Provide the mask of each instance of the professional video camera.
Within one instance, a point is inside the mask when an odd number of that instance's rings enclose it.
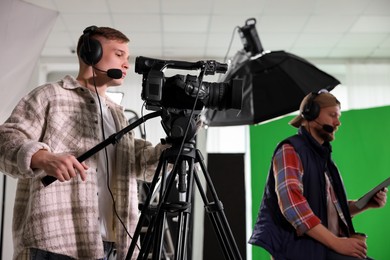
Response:
[[[135,72],[143,75],[142,88],[142,98],[146,103],[146,109],[154,110],[161,115],[162,119],[161,123],[168,136],[160,141],[172,144],[161,154],[152,183],[148,189],[149,193],[145,201],[142,205],[142,211],[127,254],[126,260],[132,258],[137,246],[139,250],[137,259],[145,259],[150,257],[154,259],[186,259],[189,254],[188,236],[193,208],[193,186],[197,185],[205,206],[205,211],[209,214],[220,241],[226,257],[228,256],[232,259],[242,259],[217,195],[205,166],[203,157],[197,148],[195,138],[201,117],[200,112],[204,107],[219,110],[234,108],[241,109],[242,97],[242,81],[236,78],[227,83],[215,83],[203,82],[203,76],[227,72],[227,65],[212,61],[199,61],[194,63],[181,61],[168,61],[142,57],[137,57],[135,61]],[[200,70],[199,76],[190,75],[184,76],[179,74],[166,78],[163,71],[166,67],[181,70]],[[160,188],[158,206],[150,205],[156,187]],[[170,224],[177,228],[176,241],[164,241],[165,238],[174,238],[169,232]],[[140,244],[138,243],[141,232],[147,222],[147,231]],[[208,190],[206,194],[198,175],[204,173],[205,186]],[[171,196],[178,193],[178,201],[169,201],[175,196]],[[168,215],[173,216],[177,221],[169,221]],[[173,165],[172,170],[168,173],[168,163]],[[177,190],[172,193],[175,181]],[[162,248],[167,245],[173,245],[168,248]],[[199,165],[195,168],[195,163]]]
[[[236,109],[241,109],[242,101],[242,80],[238,79],[233,79],[228,82],[216,83],[203,82],[203,75],[213,75],[216,73],[225,73],[227,70],[227,64],[222,64],[212,60],[204,61],[192,62],[168,60],[162,60],[138,56],[135,62],[135,72],[143,75],[142,88],[142,98],[146,103],[146,108],[150,110],[159,110],[160,108],[177,109],[191,109],[200,110],[204,107],[212,109],[224,110],[233,108]],[[177,74],[171,77],[165,77],[163,70],[167,68],[185,70],[200,70],[199,76],[189,75],[186,76]]]

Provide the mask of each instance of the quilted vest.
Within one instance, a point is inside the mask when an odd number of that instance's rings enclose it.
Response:
[[[276,260],[283,260],[287,259],[292,260],[321,260],[326,259],[327,247],[308,236],[309,235],[298,236],[293,226],[285,219],[280,210],[278,204],[277,196],[275,192],[275,182],[274,175],[271,163],[261,205],[256,223],[251,237],[248,243],[262,247],[268,251]],[[286,143],[290,143],[298,154],[301,160],[303,166],[304,172],[302,180],[303,183],[304,195],[315,215],[320,218],[322,225],[327,226],[326,184],[324,172],[327,169],[331,177],[336,195],[339,201],[344,215],[348,224],[348,228],[344,228],[343,233],[347,236],[354,232],[345,191],[343,183],[338,170],[331,158],[331,145],[327,142],[321,145],[301,126],[297,135],[288,138],[279,143],[275,150],[274,155],[281,146]]]

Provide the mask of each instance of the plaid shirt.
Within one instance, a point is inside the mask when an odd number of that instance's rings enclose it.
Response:
[[[275,176],[275,187],[280,209],[285,217],[293,226],[297,231],[297,235],[302,235],[308,230],[321,223],[321,221],[313,212],[303,194],[303,189],[302,178],[304,173],[300,159],[298,155],[291,144],[284,144],[275,154],[273,162],[273,168]]]
[[[47,174],[39,170],[31,170],[30,165],[32,155],[40,149],[46,149],[55,153],[71,153],[78,156],[93,147],[101,141],[100,112],[89,90],[81,85],[72,77],[66,76],[63,80],[36,88],[19,102],[6,122],[0,126],[0,170],[8,175],[18,179],[13,219],[14,259],[28,259],[28,248],[33,247],[81,259],[97,259],[103,257],[103,247],[98,218],[97,176],[96,175],[97,155],[92,156],[84,162],[89,166],[87,173],[88,177],[84,182],[78,177],[66,182],[55,182],[44,188],[40,179]],[[129,232],[133,233],[138,221],[138,198],[136,177],[151,179],[163,147],[158,144],[155,148],[148,142],[134,138],[134,132],[129,132],[115,145],[116,153],[116,170],[111,187],[114,195],[117,212]],[[121,223],[115,218],[116,235],[118,259],[125,259],[130,240]],[[123,112],[123,107],[107,100],[118,130],[122,129],[128,124]]]

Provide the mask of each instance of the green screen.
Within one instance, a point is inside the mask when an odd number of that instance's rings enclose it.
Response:
[[[390,122],[389,118],[390,112],[390,106],[368,109],[346,111],[342,113],[341,120],[342,124],[336,134],[336,139],[332,142],[333,150],[332,156],[341,173],[349,199],[356,199],[390,176],[389,168],[390,148]],[[252,212],[253,226],[256,220],[273,152],[278,142],[291,135],[295,134],[298,130],[287,124],[293,117],[290,116],[264,124],[250,127],[251,176],[252,202]],[[375,259],[390,259],[390,249],[386,234],[390,232],[389,218],[390,214],[390,202],[384,208],[376,209],[370,209],[354,217],[353,221],[357,232],[362,232],[368,234],[368,255]],[[263,248],[252,246],[253,259],[270,259],[269,254]]]

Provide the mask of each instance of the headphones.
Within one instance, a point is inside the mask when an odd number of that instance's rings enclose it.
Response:
[[[91,33],[97,29],[99,27],[95,26],[90,26],[85,29],[84,29],[82,37],[82,44],[80,48],[79,55],[82,60],[88,65],[94,65],[98,63],[102,57],[103,51],[102,47],[99,41],[90,37]]]
[[[327,93],[329,92],[325,89],[323,89],[318,92],[311,92],[310,96],[303,108],[301,112],[302,117],[307,120],[309,121],[313,121],[314,120],[319,116],[320,110],[320,105],[316,102],[315,101],[316,97],[322,93]]]

